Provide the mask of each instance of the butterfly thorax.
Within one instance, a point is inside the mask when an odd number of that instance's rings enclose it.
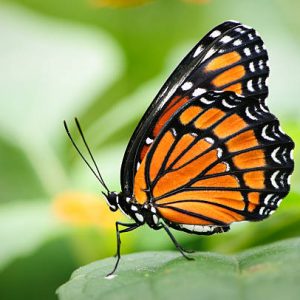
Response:
[[[159,217],[156,208],[150,203],[146,203],[142,204],[138,203],[134,197],[129,197],[122,193],[110,192],[109,194],[105,195],[107,203],[109,206],[111,211],[117,211],[119,208],[123,214],[132,219],[135,220],[136,223],[143,224],[147,223],[151,228],[158,229],[160,228],[158,224],[159,222]]]

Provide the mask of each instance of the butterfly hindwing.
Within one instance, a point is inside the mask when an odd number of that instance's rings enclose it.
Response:
[[[133,179],[140,164],[149,150],[153,142],[166,123],[172,116],[175,112],[192,99],[209,90],[220,91],[232,91],[245,97],[253,95],[260,99],[261,104],[264,106],[264,100],[268,93],[268,89],[265,82],[269,74],[269,69],[267,65],[268,57],[263,42],[255,30],[237,22],[231,21],[227,21],[212,29],[187,55],[171,75],[151,104],[138,125],[127,147],[122,164],[121,175],[121,183],[125,194],[130,195],[133,193]]]
[[[293,162],[291,155],[294,145],[291,139],[281,131],[278,120],[254,97],[243,98],[231,92],[209,92],[201,96],[193,99],[183,106],[166,124],[149,150],[136,174],[134,182],[134,194],[138,202],[142,203],[149,201],[153,203],[162,217],[171,224],[179,226],[181,224],[226,226],[233,222],[245,220],[260,220],[265,218],[276,209],[282,198],[286,196],[289,190],[289,177],[293,169]]]

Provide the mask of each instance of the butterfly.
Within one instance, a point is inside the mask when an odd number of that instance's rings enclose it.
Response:
[[[284,197],[288,194],[290,186],[290,177],[294,169],[293,155],[294,144],[291,138],[282,131],[278,120],[269,110],[266,104],[268,89],[266,82],[269,75],[268,54],[263,42],[258,33],[252,28],[235,21],[227,21],[214,28],[188,53],[165,83],[145,113],[131,137],[124,155],[121,170],[121,193],[116,193],[109,190],[104,181],[83,134],[79,121],[75,119],[80,134],[93,162],[95,169],[89,164],[75,143],[65,122],[65,128],[73,144],[80,155],[105,189],[104,194],[111,211],[121,210],[125,215],[132,219],[132,223],[116,222],[117,248],[117,257],[115,265],[109,276],[115,272],[120,260],[121,234],[135,229],[146,224],[155,230],[164,229],[183,256],[189,259],[188,250],[183,249],[172,234],[169,228],[199,235],[208,235],[229,231],[231,223],[243,221],[257,221],[265,219],[275,211]]]

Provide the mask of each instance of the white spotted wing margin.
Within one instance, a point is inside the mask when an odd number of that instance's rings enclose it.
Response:
[[[294,164],[291,154],[294,144],[290,137],[281,131],[276,117],[267,110],[262,110],[258,99],[254,97],[240,97],[232,92],[217,93],[213,92],[208,92],[200,97],[195,98],[180,109],[164,127],[154,142],[146,156],[145,173],[147,187],[150,196],[149,200],[156,208],[159,214],[164,209],[209,222],[214,227],[194,228],[195,234],[209,234],[220,232],[220,228],[226,228],[233,222],[246,220],[251,221],[258,221],[267,217],[275,211],[282,200],[289,192],[289,180],[294,168]],[[162,153],[161,166],[155,178],[151,178],[150,171],[153,156],[162,140],[167,133],[172,134],[174,141],[166,153]],[[227,122],[234,115],[244,122],[243,127],[230,134],[221,137],[216,134],[216,128]],[[205,129],[196,127],[196,120],[213,108],[223,112],[222,116]],[[187,167],[214,150],[216,153],[215,159],[204,167],[199,164],[199,172],[191,176],[188,172],[194,172],[195,168],[191,169]],[[174,176],[184,168],[179,181],[175,182],[176,187],[158,189],[159,183],[169,176]],[[182,124],[181,115],[191,107],[199,107],[199,113],[186,124]],[[234,147],[241,149],[233,149],[231,145],[234,140],[245,135],[251,131],[256,145],[248,145],[247,137],[241,140],[242,144]],[[161,218],[172,227],[178,230],[190,231],[183,223],[168,219],[161,214]],[[194,140],[178,154],[174,154],[183,137],[190,134]],[[197,212],[188,209],[196,203],[205,203],[210,205],[211,210]],[[222,202],[215,199],[203,198],[203,193],[212,193],[208,195],[225,193],[228,201]],[[192,149],[199,153],[181,164],[179,162]],[[193,147],[202,141],[208,142],[210,146],[202,150]],[[235,159],[242,156],[252,158],[243,165]],[[237,183],[233,185],[223,180],[225,175],[235,179]],[[229,217],[224,219],[216,217],[213,211],[222,210],[222,215]],[[223,170],[211,172],[216,166],[224,163]],[[216,179],[218,183],[213,185],[204,185],[210,179]],[[229,199],[233,194],[238,192],[239,198]],[[262,162],[256,164],[256,160]],[[260,175],[255,179],[255,175]],[[188,198],[183,197],[188,194]],[[204,183],[196,185],[200,182]]]

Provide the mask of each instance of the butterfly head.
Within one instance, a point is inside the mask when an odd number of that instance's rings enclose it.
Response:
[[[115,192],[110,192],[106,193],[102,192],[105,197],[106,201],[109,206],[110,210],[114,212],[118,210],[118,199],[119,195]]]

